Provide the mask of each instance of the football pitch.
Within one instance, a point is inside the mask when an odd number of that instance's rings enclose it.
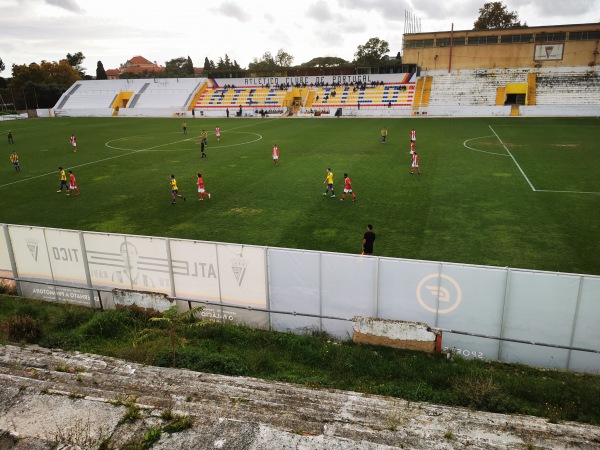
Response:
[[[382,256],[600,275],[600,121],[594,118],[324,118],[305,119],[277,118],[187,119],[188,134],[183,134],[181,118],[52,118],[0,123],[0,149],[5,160],[0,169],[0,222],[49,227],[351,253],[358,254],[367,224],[373,224],[377,236],[374,255]],[[70,196],[59,192],[59,165],[76,174],[81,196]],[[417,131],[416,148],[420,158],[421,175],[410,175],[410,128]],[[358,201],[342,200],[344,172],[349,174]],[[323,196],[327,166],[333,170],[336,197]],[[187,198],[171,205],[170,175],[174,173],[180,190]],[[198,202],[196,175],[201,172],[211,198]],[[199,135],[204,128],[208,133],[207,158],[200,159]],[[20,156],[21,172],[17,174],[8,158],[13,149]],[[275,143],[280,149],[279,167],[274,166],[270,151]],[[72,132],[77,135],[78,150],[75,154],[68,141]],[[388,128],[387,144],[381,144],[380,128]],[[15,145],[7,145],[6,135],[12,129]],[[222,137],[218,142],[213,132],[218,124]]]

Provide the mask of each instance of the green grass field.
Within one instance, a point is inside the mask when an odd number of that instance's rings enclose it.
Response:
[[[188,135],[183,135],[180,119],[118,118],[54,118],[0,123],[0,148],[5,162],[0,166],[0,222],[52,227],[354,253],[359,253],[367,222],[375,225],[375,255],[600,275],[600,121],[594,118],[484,118],[462,119],[431,118],[251,119],[240,118],[188,120]],[[75,172],[82,195],[69,197],[58,193],[58,165]],[[420,156],[422,175],[410,175],[409,129],[417,129],[417,150]],[[350,175],[358,202],[340,202],[344,171]],[[171,206],[169,178],[174,173],[187,200]],[[335,173],[336,199],[322,196],[327,166]],[[196,173],[201,172],[212,199],[197,202]],[[203,128],[209,132],[208,158],[201,160],[197,136]],[[16,174],[8,158],[13,148],[19,153],[22,171]],[[270,155],[274,142],[281,148],[280,166],[275,168]],[[78,153],[74,153],[68,142],[71,133],[78,135]],[[379,132],[384,125],[389,131],[387,144],[382,145]],[[11,128],[16,144],[8,145],[4,136]],[[214,126],[219,125],[223,134],[219,143],[214,138]]]

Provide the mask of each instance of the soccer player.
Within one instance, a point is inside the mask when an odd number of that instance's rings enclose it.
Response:
[[[65,171],[62,167],[58,167],[59,171],[59,173],[60,189],[55,192],[60,193],[61,193],[64,187],[67,193],[68,193],[69,189],[67,185],[67,180]]]
[[[184,120],[182,125],[183,133],[186,134],[187,134],[187,122],[185,121]]]
[[[343,201],[345,200],[346,194],[350,194],[355,202],[357,200],[356,196],[353,192],[352,188],[351,181],[347,173],[345,173],[344,176],[344,191],[340,200]]]
[[[209,198],[210,199],[211,198],[211,194],[205,191],[205,188],[203,180],[201,173],[197,173],[197,177],[198,193],[199,198],[198,201],[203,201],[203,196],[205,196]]]
[[[220,139],[221,132],[220,131],[220,127],[218,126],[216,126],[215,131],[215,135],[218,142]]]
[[[71,170],[68,171],[69,175],[69,191],[66,195],[71,195],[74,190],[76,191],[76,195],[80,195],[80,192],[78,188],[75,176]]]
[[[364,235],[362,245],[362,255],[373,255],[373,247],[374,241],[376,237],[375,233],[373,231],[373,225],[369,224],[367,226],[367,231]]]
[[[75,134],[72,133],[70,137],[70,142],[74,150],[74,152],[77,152],[77,139],[75,135]]]
[[[203,129],[200,135],[202,141],[204,142],[205,146],[207,146],[208,145],[207,140],[208,133],[204,130]]]
[[[186,199],[186,197],[178,192],[177,182],[173,173],[170,177],[170,182],[172,194],[172,204],[176,204],[176,197],[183,198],[184,202]]]
[[[16,172],[20,172],[21,171],[20,168],[19,157],[15,150],[13,151],[11,155],[10,154],[9,159],[12,163],[14,167]]]
[[[419,159],[418,155],[416,151],[415,150],[412,156],[412,161],[411,174],[414,174],[414,170],[416,167],[418,174],[422,173],[420,172],[419,163]]]
[[[275,166],[278,166],[279,153],[279,149],[275,143],[272,150],[272,156],[274,163]]]
[[[411,141],[411,142],[415,142],[416,140],[416,132],[414,128],[412,128],[410,133],[411,139],[410,137]]]
[[[12,132],[10,129],[7,134],[8,142],[8,144],[14,144],[14,140],[13,137]]]
[[[203,140],[200,141],[201,151],[201,158],[206,158],[207,156],[205,152],[205,144]]]
[[[381,130],[381,140],[384,145],[385,145],[388,132],[386,128],[384,126]]]
[[[413,155],[415,152],[415,141],[411,141],[410,146],[410,155]]]
[[[325,197],[330,189],[332,194],[331,197],[334,198],[335,194],[333,186],[334,181],[333,180],[334,175],[330,168],[327,168],[327,174],[325,179],[324,184],[326,184],[326,189],[323,194]]]

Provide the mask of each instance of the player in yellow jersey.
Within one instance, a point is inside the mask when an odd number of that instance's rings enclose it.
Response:
[[[330,189],[332,194],[331,197],[334,198],[335,194],[333,186],[333,173],[330,168],[327,168],[327,174],[325,179],[324,184],[326,184],[326,189],[323,194],[325,197]]]
[[[172,173],[170,180],[171,189],[172,193],[172,204],[176,204],[176,197],[183,198],[184,202],[186,199],[186,197],[178,192],[177,182],[174,175]]]
[[[69,189],[68,190],[67,179],[65,171],[62,167],[58,167],[59,171],[59,173],[60,189],[55,192],[60,193],[61,193],[64,187],[66,192],[68,193]]]
[[[201,131],[200,136],[203,143],[204,141],[205,146],[209,145],[208,144],[207,140],[208,134],[206,130],[202,130],[202,133]]]
[[[386,142],[388,132],[386,128],[384,126],[381,130],[381,140],[384,145]]]
[[[10,156],[9,155],[9,160],[10,160],[14,167],[16,172],[20,172],[21,170],[20,168],[19,157],[15,150],[14,150]]]

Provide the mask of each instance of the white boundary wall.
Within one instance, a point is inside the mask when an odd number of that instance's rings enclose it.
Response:
[[[516,362],[535,366],[595,373],[600,373],[600,330],[597,319],[600,315],[600,277],[596,276],[387,258],[153,237],[97,233],[15,225],[0,225],[0,276],[19,278],[18,291],[22,296],[100,307],[100,296],[105,309],[115,306],[111,294],[100,290],[118,288],[161,293],[176,298],[182,308],[187,308],[186,302],[217,302],[206,306],[203,316],[283,331],[303,332],[309,329],[321,330],[348,339],[352,334],[352,317],[357,316],[420,322],[445,330],[460,331],[464,334],[444,332],[443,348],[455,349],[466,357]],[[469,335],[476,334],[512,340],[506,341]],[[57,283],[68,287],[56,287],[39,283]],[[570,350],[554,346],[573,347],[582,350]],[[551,346],[532,346],[533,341]]]

